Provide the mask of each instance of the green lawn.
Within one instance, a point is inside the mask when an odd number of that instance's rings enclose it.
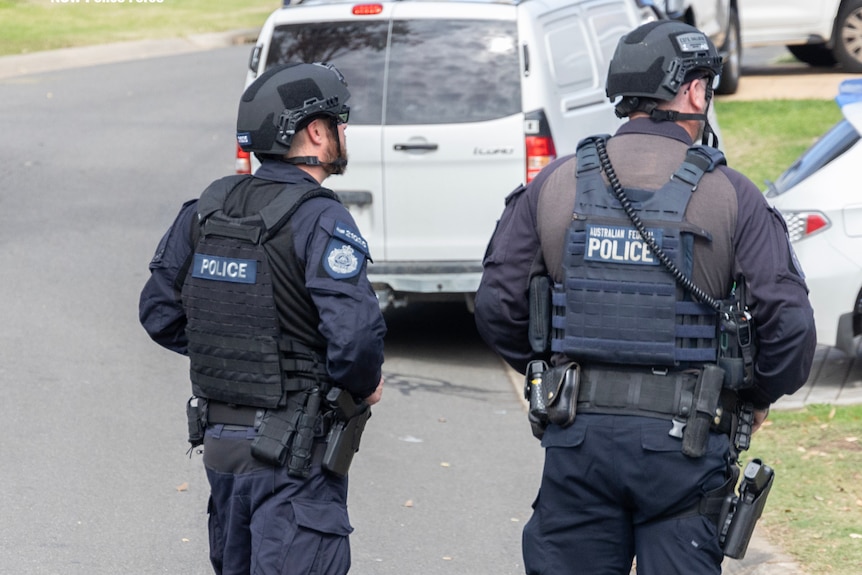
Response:
[[[272,0],[164,0],[151,2],[134,0],[110,1],[83,0],[62,2],[57,0],[0,0],[0,55],[19,54],[70,47],[154,38],[181,37],[196,34],[242,29],[260,28],[269,14],[281,6],[281,2]]]

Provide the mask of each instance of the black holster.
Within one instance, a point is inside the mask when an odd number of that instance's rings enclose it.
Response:
[[[371,408],[365,401],[355,402],[348,392],[340,388],[332,388],[327,395],[326,399],[334,418],[328,437],[327,444],[322,463],[323,469],[342,478],[347,475],[354,455],[359,449],[360,441],[366,424],[371,415]]]
[[[736,559],[742,559],[746,552],[757,521],[760,517],[764,507],[774,479],[774,470],[757,459],[752,459],[745,468],[738,496],[732,493],[726,498],[719,520],[719,542],[726,556]]]
[[[580,369],[577,363],[572,362],[548,370],[543,378],[543,383],[545,387],[548,418],[550,422],[563,427],[569,427],[574,421],[577,410],[578,393],[580,382]]]

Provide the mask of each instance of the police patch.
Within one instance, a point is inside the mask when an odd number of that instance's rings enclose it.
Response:
[[[228,282],[254,284],[256,280],[257,261],[253,260],[225,257],[195,253],[192,272],[192,276],[197,278]]]
[[[587,226],[586,246],[584,259],[589,261],[611,263],[646,265],[659,265],[659,262],[639,233],[635,228],[593,224]],[[661,248],[662,242],[662,231],[658,229],[646,230]]]
[[[336,238],[332,238],[327,246],[326,253],[324,257],[323,266],[327,273],[334,279],[346,279],[356,276],[359,272],[361,263],[356,253],[356,249],[351,245]],[[360,252],[360,256],[364,258],[364,254]]]

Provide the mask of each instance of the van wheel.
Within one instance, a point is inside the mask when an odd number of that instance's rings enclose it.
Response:
[[[787,48],[794,57],[800,61],[811,66],[818,67],[833,67],[837,62],[834,55],[824,43],[815,44],[788,45]]]
[[[716,89],[716,93],[725,95],[733,94],[737,91],[740,79],[741,71],[741,66],[742,48],[740,34],[740,24],[738,12],[735,7],[731,7],[727,37],[721,51],[726,55],[723,65],[719,84]]]
[[[862,0],[848,0],[843,3],[836,20],[834,35],[834,56],[847,73],[862,73]]]

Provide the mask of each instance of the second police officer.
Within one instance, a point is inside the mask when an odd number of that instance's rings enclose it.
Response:
[[[712,147],[692,145],[710,135],[707,113],[722,60],[708,38],[692,26],[667,20],[644,24],[621,38],[609,66],[607,93],[620,117],[630,118],[612,137],[587,138],[576,155],[557,159],[529,184],[512,192],[485,255],[483,276],[476,298],[476,323],[482,337],[517,371],[535,373],[543,391],[530,421],[545,450],[544,473],[532,516],[523,533],[523,553],[527,574],[627,575],[636,556],[639,575],[710,575],[720,573],[723,556],[717,506],[732,487],[737,450],[730,435],[753,432],[764,421],[771,403],[803,386],[808,376],[817,339],[804,278],[788,241],[785,224],[750,180],[726,166],[723,155]],[[545,277],[553,288],[541,287]]]
[[[345,132],[350,94],[341,73],[332,66],[314,63],[272,66],[246,89],[238,106],[237,143],[262,161],[254,176],[231,176],[215,181],[198,199],[186,203],[157,248],[140,301],[140,320],[151,337],[163,347],[189,356],[193,395],[188,407],[191,445],[203,444],[203,461],[211,489],[209,508],[210,559],[216,574],[295,575],[313,573],[340,575],[348,572],[350,560],[346,473],[370,406],[381,399],[385,325],[374,293],[365,275],[369,250],[347,209],[321,184],[329,175],[343,173],[347,163]]]

